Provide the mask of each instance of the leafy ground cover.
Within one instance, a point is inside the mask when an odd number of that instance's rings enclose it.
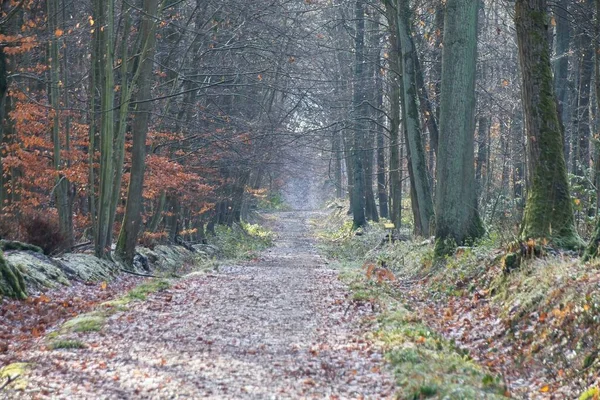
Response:
[[[488,238],[474,247],[460,248],[442,264],[433,264],[433,245],[428,241],[396,242],[392,244],[382,241],[386,233],[383,224],[373,224],[358,236],[351,233],[349,223],[343,213],[332,213],[328,219],[321,219],[316,225],[322,253],[333,259],[332,263],[365,279],[369,275],[409,309],[434,337],[440,337],[488,371],[496,385],[500,375],[508,394],[516,398],[563,399],[592,398],[598,387],[598,344],[600,340],[600,301],[598,287],[600,283],[600,267],[596,264],[582,264],[575,255],[568,253],[549,253],[540,258],[525,259],[518,268],[508,269],[505,261],[506,251],[494,238]],[[401,357],[403,370],[413,360],[419,366],[418,357]],[[354,294],[360,298],[374,298],[360,287]],[[376,275],[378,270],[390,270],[394,280],[387,279],[387,275]],[[436,371],[427,371],[430,381],[436,382]],[[432,397],[444,397],[431,389]],[[433,382],[432,387],[441,387]]]
[[[393,398],[394,384],[391,374],[384,368],[383,355],[373,338],[365,338],[362,321],[376,318],[377,314],[368,303],[354,303],[344,283],[338,279],[338,271],[327,268],[316,250],[307,225],[310,213],[284,213],[269,220],[277,235],[274,245],[251,260],[223,262],[216,271],[201,274],[193,273],[167,286],[156,281],[157,292],[147,295],[146,301],[137,301],[137,290],[131,291],[129,295],[109,301],[111,306],[120,310],[106,315],[101,328],[89,323],[89,315],[83,318],[85,329],[76,332],[71,330],[56,338],[40,338],[32,348],[22,354],[22,362],[28,363],[27,386],[6,392],[23,399],[154,398],[262,399],[267,398]],[[94,312],[103,312],[102,303]]]

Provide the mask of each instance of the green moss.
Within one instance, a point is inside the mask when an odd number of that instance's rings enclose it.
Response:
[[[78,340],[66,339],[58,339],[56,340],[51,342],[48,346],[49,348],[53,350],[62,349],[83,349],[87,347],[84,343]]]
[[[452,238],[446,238],[442,239],[436,239],[435,243],[434,252],[434,256],[436,260],[439,260],[450,255],[454,254],[457,247],[456,241]]]
[[[72,319],[64,323],[61,328],[61,332],[65,333],[72,332],[93,332],[100,331],[104,325],[106,320],[106,316],[100,313],[96,312],[91,312],[93,313],[83,314]]]
[[[14,363],[6,366],[0,369],[0,383],[3,383],[4,380],[9,378],[14,379],[15,377],[19,377],[9,386],[15,390],[24,390],[27,386],[27,381],[25,377],[31,365],[27,363]]]
[[[1,250],[0,251],[0,294],[19,299],[23,299],[27,298],[26,288],[22,274],[20,270],[10,265],[5,259]]]
[[[229,259],[251,259],[256,257],[260,251],[272,246],[274,234],[257,224],[242,223],[231,227],[220,225],[215,228],[216,235],[209,239],[210,244],[215,245],[220,248],[223,256]]]
[[[519,254],[515,253],[509,253],[504,256],[503,261],[503,271],[506,275],[507,274],[519,268],[521,260],[521,258]]]
[[[140,300],[145,300],[149,294],[156,292],[165,290],[169,288],[171,284],[167,281],[162,279],[156,279],[149,282],[139,285],[130,291],[126,296],[127,299]]]
[[[115,312],[118,311],[124,311],[129,310],[127,306],[133,299],[129,297],[126,296],[121,298],[105,302],[99,305],[107,310],[111,310]],[[113,312],[109,311],[107,312],[111,313]]]
[[[10,250],[19,251],[30,251],[38,253],[43,254],[43,249],[38,246],[16,241],[12,241],[0,240],[0,248],[4,251],[12,251]]]
[[[582,249],[584,245],[576,232],[563,148],[563,130],[559,120],[557,106],[553,90],[553,80],[549,50],[546,37],[546,10],[529,10],[526,6],[517,7],[517,17],[518,33],[533,24],[534,28],[528,35],[535,34],[541,44],[532,46],[532,53],[529,58],[535,63],[524,76],[530,86],[539,87],[539,94],[525,106],[529,126],[540,130],[536,132],[527,132],[528,139],[532,144],[528,146],[532,167],[530,174],[531,185],[529,189],[521,229],[521,239],[525,241],[532,239],[546,239],[555,247],[575,250]]]
[[[386,359],[394,370],[398,388],[397,397],[403,399],[421,399],[430,397],[454,399],[497,399],[504,398],[505,389],[500,378],[494,376],[470,360],[467,354],[459,349],[429,328],[419,318],[409,311],[396,299],[399,295],[393,287],[375,284],[365,279],[363,274],[357,273],[353,277],[346,272],[344,280],[353,279],[349,283],[353,298],[366,299],[377,302],[384,311],[378,316],[375,328],[370,336],[384,350]]]
[[[598,398],[600,395],[600,388],[596,387],[594,387],[587,389],[579,398],[579,400],[592,400]]]

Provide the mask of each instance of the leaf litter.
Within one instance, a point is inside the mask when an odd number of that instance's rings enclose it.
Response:
[[[394,379],[386,369],[380,349],[366,339],[361,322],[371,310],[365,309],[358,313],[347,313],[350,296],[347,289],[339,280],[337,271],[325,268],[310,236],[307,220],[315,215],[307,212],[286,212],[270,220],[278,236],[274,246],[246,264],[221,266],[218,273],[193,274],[177,282],[170,288],[152,295],[144,302],[133,303],[128,310],[111,315],[100,332],[72,333],[69,339],[88,344],[85,348],[49,350],[42,337],[31,339],[35,342],[10,358],[35,365],[27,376],[28,384],[25,390],[1,393],[18,399],[157,398],[206,398],[210,399],[267,398],[358,398],[394,398]],[[99,293],[107,293],[112,289],[110,285]]]

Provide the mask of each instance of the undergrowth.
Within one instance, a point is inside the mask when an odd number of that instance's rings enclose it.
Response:
[[[272,246],[273,240],[273,233],[260,225],[256,224],[251,224],[242,222],[241,224],[235,224],[231,227],[222,225],[215,228],[215,236],[210,239],[210,243],[219,247],[223,256],[228,259],[252,259],[256,257],[260,251]]]
[[[364,277],[367,264],[383,267],[393,272],[397,280],[411,288],[418,287],[424,298],[443,307],[450,301],[468,303],[480,298],[496,312],[506,330],[504,334],[507,342],[514,341],[523,366],[534,361],[550,371],[555,380],[543,388],[549,392],[559,389],[563,385],[574,385],[572,389],[581,393],[589,387],[588,393],[596,393],[600,366],[600,291],[600,262],[584,264],[572,254],[548,254],[540,258],[525,258],[519,267],[509,270],[505,269],[504,258],[507,254],[504,237],[496,232],[471,247],[460,247],[443,261],[434,263],[433,243],[423,240],[389,243],[383,240],[387,232],[381,223],[373,223],[358,235],[351,232],[351,220],[342,212],[332,212],[328,218],[313,222],[322,254],[330,259],[332,266],[340,269],[344,280],[356,273]],[[423,329],[426,346],[411,346],[390,353],[392,363],[403,369],[411,369],[413,374],[403,387],[413,380],[426,389],[422,393],[402,398],[439,397],[444,385],[427,383],[426,376],[437,376],[440,361],[436,354],[438,337],[419,323],[410,322],[406,329],[406,311],[392,313],[391,321],[383,314],[383,328],[399,333],[398,341],[403,342],[411,335],[404,330]],[[350,285],[355,301],[370,301],[378,297],[377,290],[358,285],[351,278]],[[388,331],[382,338],[391,337]],[[478,398],[465,396],[456,398]],[[453,365],[452,371],[459,370]]]
[[[351,271],[347,270],[340,276],[349,286],[353,293],[352,301],[356,303],[368,303],[381,310],[376,320],[371,327],[371,339],[383,349],[387,360],[393,369],[398,387],[397,398],[404,399],[442,398],[447,399],[496,399],[505,398],[506,389],[500,377],[492,375],[471,361],[468,356],[453,344],[434,332],[419,318],[394,297],[398,294],[393,286],[368,279],[358,270]]]

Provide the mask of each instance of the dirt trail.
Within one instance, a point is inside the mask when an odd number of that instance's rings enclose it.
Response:
[[[360,313],[348,312],[348,290],[337,280],[337,272],[326,268],[316,251],[308,227],[308,219],[316,215],[306,212],[278,213],[271,224],[278,236],[275,247],[264,252],[259,259],[245,264],[221,267],[218,273],[190,276],[180,281],[171,289],[154,295],[148,300],[112,317],[102,332],[81,334],[80,339],[90,345],[87,349],[47,351],[42,347],[27,360],[35,363],[26,393],[0,393],[15,398],[93,399],[234,399],[325,398],[332,399],[363,398],[392,398],[393,381],[383,364],[382,355],[361,339]]]

